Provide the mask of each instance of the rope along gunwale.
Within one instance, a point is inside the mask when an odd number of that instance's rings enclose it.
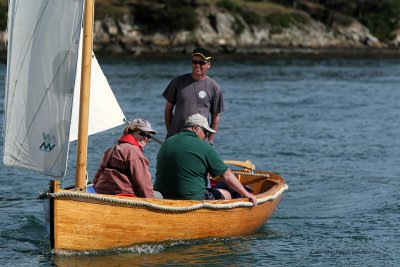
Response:
[[[121,204],[136,206],[146,207],[156,209],[156,210],[180,212],[198,210],[203,208],[216,209],[231,209],[241,207],[251,207],[254,205],[250,202],[244,202],[242,201],[233,203],[219,204],[214,204],[207,202],[201,202],[201,203],[185,207],[174,207],[156,204],[140,200],[129,200],[109,197],[88,193],[84,193],[72,191],[68,192],[46,193],[47,197],[55,198],[72,197],[83,198]],[[288,187],[285,183],[285,185],[271,196],[268,196],[257,199],[257,203],[260,204],[273,200],[279,197],[284,191],[288,189]]]

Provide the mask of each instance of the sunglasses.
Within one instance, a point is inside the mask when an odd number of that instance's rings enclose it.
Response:
[[[200,64],[198,65],[202,66],[208,63],[208,61],[200,61],[192,59],[192,64],[197,65],[195,64]]]
[[[144,133],[146,132],[139,132],[139,135],[148,139],[151,139],[151,135],[149,134]]]
[[[205,135],[206,138],[208,138],[208,137],[210,134],[211,133],[204,128],[205,127],[200,126],[200,127],[203,131]]]

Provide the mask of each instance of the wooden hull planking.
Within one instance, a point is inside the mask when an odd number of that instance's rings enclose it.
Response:
[[[53,222],[52,233],[54,250],[102,250],[125,247],[137,244],[216,237],[228,237],[245,235],[256,231],[272,216],[282,196],[281,192],[275,199],[260,204],[256,207],[239,207],[226,209],[202,208],[189,211],[169,211],[143,206],[116,203],[78,197],[69,197],[53,198],[51,217]],[[248,199],[218,200],[210,201],[172,200],[145,199],[102,195],[106,197],[131,201],[132,199],[161,206],[184,208],[206,202],[212,204],[234,204],[238,202],[249,202]],[[257,199],[275,194],[285,186],[285,181],[274,173],[268,183],[259,179],[257,183],[251,183],[252,179],[243,178],[245,184],[252,184],[254,188],[259,190],[266,186],[270,187],[268,191],[257,195]],[[68,190],[58,190],[63,193]]]

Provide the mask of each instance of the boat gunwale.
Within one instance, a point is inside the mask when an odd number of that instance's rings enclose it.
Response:
[[[250,208],[254,205],[246,198],[238,198],[227,200],[182,200],[164,199],[134,198],[130,197],[102,194],[96,194],[78,191],[60,189],[53,193],[47,193],[47,197],[59,199],[67,199],[75,201],[90,202],[94,202],[98,204],[120,206],[125,206],[133,208],[145,208],[174,212],[175,211],[184,212],[196,210],[204,208],[209,209],[230,209],[247,207]],[[260,205],[274,200],[281,196],[288,187],[283,178],[275,174],[265,179],[275,184],[270,188],[267,191],[257,194],[256,197]]]

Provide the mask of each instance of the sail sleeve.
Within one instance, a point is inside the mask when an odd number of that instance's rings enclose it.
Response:
[[[77,68],[79,41],[82,19],[83,0],[74,0],[52,1],[44,0],[26,1],[10,0],[8,16],[8,46],[4,125],[4,154],[3,161],[7,166],[25,168],[41,172],[46,175],[61,176],[65,174],[69,142],[69,133],[73,101],[73,95]]]

